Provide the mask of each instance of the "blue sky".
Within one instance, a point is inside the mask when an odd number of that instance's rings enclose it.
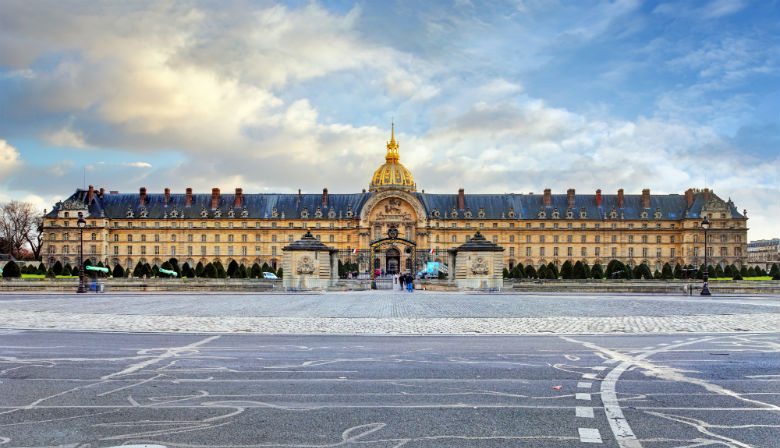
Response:
[[[112,190],[135,191],[139,188],[207,191],[212,187],[261,192],[321,191],[352,192],[365,188],[374,169],[382,162],[391,119],[395,119],[402,161],[413,171],[419,187],[431,192],[523,192],[574,188],[579,192],[651,189],[651,193],[682,193],[687,187],[709,187],[749,211],[750,239],[779,236],[780,203],[780,6],[777,1],[706,0],[681,2],[605,1],[533,1],[481,2],[464,0],[441,2],[129,2],[5,2],[0,25],[0,201],[18,197],[47,208],[84,182]]]

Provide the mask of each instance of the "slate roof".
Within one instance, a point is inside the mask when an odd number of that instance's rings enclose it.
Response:
[[[375,192],[344,194],[329,193],[328,198],[328,207],[322,207],[322,194],[310,194],[295,194],[243,194],[242,207],[235,208],[235,194],[221,194],[217,207],[222,213],[222,218],[228,218],[228,211],[232,209],[236,218],[240,218],[241,211],[246,207],[247,219],[271,219],[275,207],[278,218],[299,219],[304,208],[308,211],[308,219],[314,220],[317,207],[321,209],[323,219],[329,219],[330,210],[335,211],[335,219],[348,219],[348,210],[352,210],[352,217],[357,218],[366,202]],[[537,216],[542,209],[545,213],[545,219],[552,219],[552,214],[556,207],[561,219],[565,219],[568,206],[566,194],[551,194],[551,205],[545,208],[543,194],[509,194],[465,194],[465,208],[457,211],[457,219],[463,219],[468,209],[473,219],[479,219],[480,207],[484,212],[484,219],[541,219]],[[602,194],[602,207],[596,206],[596,196],[591,194],[576,194],[573,220],[580,220],[580,210],[584,209],[587,219],[608,219],[614,206],[618,219],[638,220],[644,210],[642,206],[642,195],[624,195],[624,207],[619,209],[617,195]],[[206,209],[209,219],[213,217],[210,194],[193,194],[192,207],[185,207],[186,194],[171,194],[167,207],[164,203],[164,194],[147,194],[145,205],[149,219],[163,219],[177,209],[180,218],[199,219],[201,211]],[[649,219],[653,220],[657,208],[661,213],[661,220],[677,220],[685,218],[698,218],[705,203],[704,194],[696,191],[692,206],[688,209],[685,196],[680,194],[650,195],[650,206],[647,210]],[[139,194],[105,194],[101,197],[96,193],[89,207],[90,216],[104,216],[114,219],[125,219],[128,208],[132,210],[135,218],[140,217]],[[422,204],[430,219],[438,209],[440,219],[453,219],[451,212],[457,205],[457,194],[418,193],[412,193]],[[86,202],[87,191],[79,189],[67,199]],[[728,202],[733,218],[745,218],[733,204]],[[59,204],[45,216],[56,217]],[[513,208],[516,217],[510,218],[510,212]]]

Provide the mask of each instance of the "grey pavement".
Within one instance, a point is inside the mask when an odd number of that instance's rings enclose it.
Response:
[[[418,292],[412,293],[368,292],[309,294],[212,293],[208,294],[173,293],[99,294],[0,294],[0,328],[174,332],[297,334],[564,334],[748,332],[773,332],[780,328],[780,299],[776,296],[687,296],[624,294],[600,295],[576,294],[477,294]]]
[[[586,445],[645,447],[777,447],[780,435],[780,334],[473,336],[336,336],[161,334],[0,330],[0,446],[102,447],[135,444],[152,444],[170,447],[238,447],[261,446],[308,447],[565,447]]]

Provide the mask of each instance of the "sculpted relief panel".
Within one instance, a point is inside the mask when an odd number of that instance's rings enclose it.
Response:
[[[417,218],[414,208],[407,202],[399,198],[390,197],[381,201],[374,206],[369,215],[369,220],[371,224],[377,224],[414,225]]]

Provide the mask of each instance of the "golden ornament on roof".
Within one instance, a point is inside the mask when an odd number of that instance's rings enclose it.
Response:
[[[416,191],[416,185],[411,173],[404,165],[399,162],[399,155],[398,150],[399,146],[394,137],[394,122],[391,128],[391,140],[387,142],[387,147],[386,162],[375,171],[369,186],[369,191],[380,191],[388,189],[399,189],[413,192]]]

